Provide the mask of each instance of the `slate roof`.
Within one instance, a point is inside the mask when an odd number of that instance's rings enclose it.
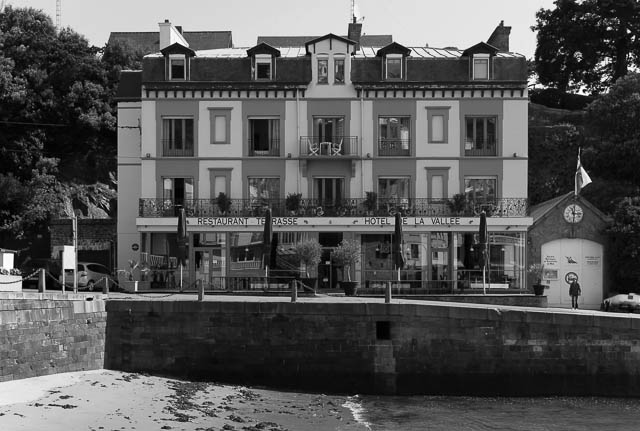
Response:
[[[142,76],[142,71],[137,71],[123,70],[120,75],[119,83],[115,97],[115,100],[123,102],[130,101],[139,101],[141,96]]]
[[[257,44],[262,43],[267,43],[272,46],[277,47],[296,47],[300,46],[304,47],[306,43],[323,36],[258,36],[257,40]],[[363,35],[360,39],[360,46],[379,47],[385,46],[393,42],[392,35]],[[347,39],[349,38],[346,36],[339,36]]]
[[[184,31],[183,35],[189,44],[189,48],[195,51],[211,49],[228,48],[233,47],[232,38],[232,31]],[[145,54],[155,53],[160,51],[159,46],[159,32],[112,32],[109,37],[108,44],[118,41],[126,42],[134,48],[141,51]]]

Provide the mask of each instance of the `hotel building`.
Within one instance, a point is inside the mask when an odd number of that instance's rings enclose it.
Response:
[[[193,50],[179,28],[166,21],[160,24],[158,52],[144,56],[142,71],[123,71],[118,97],[118,268],[126,268],[128,259],[145,262],[152,270],[174,272],[177,260],[176,205],[184,206],[188,218],[189,252],[184,276],[189,284],[201,279],[205,286],[220,287],[236,277],[264,274],[262,240],[265,207],[271,208],[278,241],[278,268],[291,269],[291,245],[306,238],[315,238],[323,245],[323,260],[315,271],[321,287],[335,287],[340,273],[331,263],[331,250],[343,239],[354,239],[362,243],[362,258],[352,274],[366,288],[396,279],[390,247],[396,211],[402,213],[405,266],[400,278],[407,287],[456,292],[481,286],[478,239],[479,216],[482,210],[488,214],[489,258],[487,281],[492,289],[526,289],[526,233],[533,220],[527,215],[527,67],[525,57],[509,51],[509,28],[500,23],[488,40],[463,49],[405,46],[388,36],[361,36],[362,23],[349,23],[347,36],[328,34],[316,37],[258,37],[254,47]]]

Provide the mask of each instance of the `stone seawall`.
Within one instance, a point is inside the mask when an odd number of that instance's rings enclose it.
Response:
[[[42,293],[2,292],[0,296],[0,381],[6,381],[59,373],[104,368],[104,361],[106,316],[105,303],[101,295],[80,295],[53,293]]]
[[[427,302],[413,302],[388,304],[362,299],[357,302],[316,302],[312,299],[306,302],[250,302],[239,300],[193,302],[129,300],[108,301],[106,337],[105,368],[241,384],[264,385],[305,390],[356,393],[522,395],[593,395],[640,396],[640,316],[623,314],[615,315],[595,312]]]

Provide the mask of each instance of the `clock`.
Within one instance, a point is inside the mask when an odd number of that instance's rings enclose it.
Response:
[[[579,223],[582,219],[584,214],[582,208],[577,204],[569,204],[565,209],[563,214],[566,221],[570,223]]]

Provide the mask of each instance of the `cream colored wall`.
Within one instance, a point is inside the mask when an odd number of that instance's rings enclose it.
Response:
[[[343,97],[352,98],[356,96],[356,92],[350,80],[351,72],[351,57],[350,53],[353,49],[353,45],[347,44],[336,39],[331,40],[327,39],[315,44],[315,53],[312,52],[311,59],[312,79],[307,89],[306,94],[306,98],[313,98],[318,97],[323,98],[339,98]],[[317,76],[317,55],[326,55],[328,59],[328,84],[317,84],[318,77]],[[334,65],[333,60],[338,55],[345,60],[345,84],[334,84]]]
[[[503,162],[503,174],[502,197],[507,198],[524,198],[528,197],[527,191],[528,189],[528,175],[527,160],[515,160],[505,159]]]
[[[199,112],[198,133],[198,157],[241,157],[243,153],[242,114],[242,101],[205,101],[199,102],[198,108]],[[209,108],[216,108],[225,109],[232,108],[231,112],[229,128],[230,138],[230,145],[211,145],[211,125]]]
[[[150,154],[150,157],[157,157],[156,117],[156,103],[153,101],[142,101],[141,124],[141,149],[140,154],[143,155]]]
[[[428,198],[428,184],[427,180],[428,168],[449,168],[448,173],[448,181],[446,185],[449,198],[455,194],[460,192],[460,171],[459,162],[456,160],[418,160],[416,163],[416,198]]]
[[[455,100],[441,101],[435,100],[433,101],[418,101],[416,104],[416,155],[418,157],[458,157],[460,154],[460,121],[459,102]],[[447,143],[429,144],[428,141],[428,107],[448,107]]]
[[[374,130],[376,126],[374,122],[373,113],[373,101],[362,101],[362,111],[363,125],[361,139],[361,148],[363,157],[366,158],[368,152],[373,158],[375,145],[374,144]],[[360,102],[354,102],[360,106]]]
[[[528,154],[528,102],[526,98],[522,100],[505,100],[503,107],[503,156],[508,157],[513,156],[514,152],[519,157],[526,157]]]
[[[140,155],[141,137],[138,126],[141,115],[141,103],[119,103],[117,119],[118,123],[117,136],[118,147],[117,170],[118,188],[117,229],[117,268],[125,268],[128,259],[138,259],[139,254],[132,250],[131,245],[139,242],[140,236],[136,227],[136,219],[138,215],[138,202],[141,195],[141,166]]]
[[[211,196],[211,186],[212,188],[210,173],[210,169],[231,169],[231,175],[229,187],[231,198],[242,198],[242,162],[239,160],[204,160],[200,162],[198,183],[197,187],[199,199],[209,199]]]
[[[287,101],[285,104],[285,118],[280,120],[284,122],[284,136],[285,140],[281,141],[281,145],[284,145],[284,150],[285,158],[288,153],[292,153],[292,157],[298,157],[300,153],[299,150],[300,147],[298,137],[298,125],[300,117],[299,108],[300,102],[292,101]]]
[[[285,173],[284,196],[290,193],[302,193],[306,198],[307,183],[306,179],[301,177],[300,169],[300,165],[302,162],[298,160],[287,160],[285,163]]]

